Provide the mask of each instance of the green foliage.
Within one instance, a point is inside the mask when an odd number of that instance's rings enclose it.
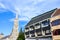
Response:
[[[22,30],[22,29],[21,27],[19,34],[19,35],[17,39],[18,40],[25,40],[24,33]]]

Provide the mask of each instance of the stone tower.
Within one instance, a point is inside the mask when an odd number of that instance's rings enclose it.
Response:
[[[16,40],[18,36],[18,24],[19,26],[18,19],[18,14],[16,14],[16,18],[14,20],[14,26],[12,32],[10,36],[10,40]]]
[[[16,14],[16,16],[14,20],[14,24],[11,34],[7,36],[3,37],[2,38],[2,34],[0,40],[16,40],[18,36],[19,32],[18,34],[18,25],[19,25],[18,21],[19,23],[18,18],[18,14]]]

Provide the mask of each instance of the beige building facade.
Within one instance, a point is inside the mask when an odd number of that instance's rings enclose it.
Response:
[[[53,40],[60,40],[60,9],[57,9],[51,16],[50,20],[51,26],[52,36]]]
[[[43,14],[37,16],[31,19],[25,27],[25,39],[28,40],[34,40],[32,39],[37,40],[60,40],[60,9],[59,8],[55,8],[57,9],[54,9],[50,11],[46,12]]]

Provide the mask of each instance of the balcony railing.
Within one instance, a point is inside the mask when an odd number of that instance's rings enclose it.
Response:
[[[29,31],[24,33],[26,34],[24,35],[29,35]]]
[[[25,38],[28,38],[29,36],[30,35],[25,35]]]
[[[35,34],[32,34],[31,37],[35,37]]]
[[[46,27],[50,25],[49,22],[50,21],[45,20],[47,21],[43,21],[41,24],[42,27]]]
[[[29,32],[31,33],[29,34],[34,34],[35,32],[35,30],[33,30]]]
[[[42,27],[42,30],[45,31],[46,30],[50,30],[50,25],[46,26],[48,27]]]
[[[35,29],[31,28],[29,30],[31,31]]]
[[[37,36],[42,36],[42,34],[37,34]]]
[[[35,25],[35,29],[39,29],[40,27],[40,25],[36,26]]]
[[[50,33],[45,33],[45,35],[51,35],[51,31]]]
[[[38,36],[42,36],[42,32],[38,32],[37,35]]]
[[[51,35],[51,34],[50,30],[44,30],[46,31],[42,31],[42,34],[43,36],[47,35]]]
[[[42,30],[42,35],[45,36],[45,31]]]
[[[29,38],[29,34],[28,36],[25,37],[28,38]]]
[[[45,35],[51,35],[51,31],[50,30],[46,30]]]
[[[41,28],[37,29],[34,30],[37,32],[41,32]]]
[[[49,26],[47,25],[41,24],[43,25],[40,26],[45,27]]]
[[[25,32],[28,32],[30,30],[26,30],[25,28]]]

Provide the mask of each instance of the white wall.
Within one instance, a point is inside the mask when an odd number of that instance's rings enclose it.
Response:
[[[52,38],[39,38],[38,40],[52,40]],[[24,39],[27,40],[36,40],[38,39]]]
[[[27,40],[37,40],[35,39],[24,39]]]

